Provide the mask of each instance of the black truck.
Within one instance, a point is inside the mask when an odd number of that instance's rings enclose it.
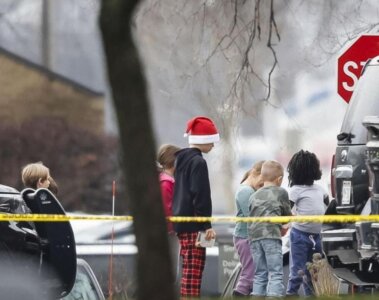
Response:
[[[342,124],[341,131],[337,137],[338,143],[333,160],[331,174],[331,186],[333,199],[330,204],[327,211],[329,214],[348,215],[379,215],[378,199],[379,195],[379,89],[379,56],[367,62],[350,101]],[[330,264],[338,276],[357,285],[379,284],[379,222],[358,222],[354,223],[344,223],[324,224],[322,234],[323,249]]]

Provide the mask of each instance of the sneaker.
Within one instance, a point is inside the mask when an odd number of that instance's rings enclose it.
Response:
[[[297,294],[287,294],[286,293],[285,298],[290,300],[291,299],[298,299],[299,297],[299,295]]]
[[[233,290],[232,295],[234,297],[247,297],[251,295],[246,295],[241,293],[236,290]]]

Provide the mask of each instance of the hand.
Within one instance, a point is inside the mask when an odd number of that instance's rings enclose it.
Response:
[[[281,236],[285,236],[287,232],[290,227],[290,223],[286,223],[288,224],[283,224],[281,228]]]
[[[211,228],[210,228],[206,230],[205,233],[205,239],[209,241],[209,240],[217,238],[216,237],[216,232]]]

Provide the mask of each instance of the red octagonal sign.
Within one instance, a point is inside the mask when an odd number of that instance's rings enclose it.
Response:
[[[362,69],[366,61],[369,59],[379,55],[379,35],[361,35],[338,59],[338,68],[337,72],[338,90],[338,94],[342,97],[344,101],[349,102],[355,86],[361,74]]]

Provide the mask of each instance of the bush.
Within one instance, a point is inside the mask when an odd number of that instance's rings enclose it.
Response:
[[[117,200],[125,201],[125,192],[119,188],[124,186],[119,157],[119,145],[117,137],[96,134],[76,126],[71,126],[62,119],[41,117],[23,123],[19,126],[0,124],[0,157],[2,168],[0,175],[0,183],[14,187],[20,190],[24,189],[21,179],[21,170],[24,165],[33,162],[41,161],[50,168],[51,174],[58,184],[59,188],[58,198],[67,211],[74,211],[112,213],[112,181],[117,180]]]

